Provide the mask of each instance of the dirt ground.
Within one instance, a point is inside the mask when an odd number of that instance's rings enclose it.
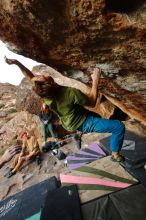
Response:
[[[68,169],[68,168],[65,164],[65,160],[58,160],[57,157],[52,155],[50,151],[46,153],[42,153],[42,163],[38,166],[35,161],[31,162],[25,162],[22,167],[20,171],[15,175],[8,179],[5,175],[8,171],[8,168],[12,166],[11,165],[12,161],[11,161],[3,166],[0,170],[0,198],[1,200],[6,198],[19,192],[30,186],[56,175],[57,178],[59,178],[60,173],[64,173],[69,170]],[[98,143],[100,139],[109,135],[110,134],[89,133],[87,134],[83,134],[81,138],[82,138],[82,148],[86,148],[88,146],[95,143]],[[65,140],[68,142],[64,146],[60,147],[60,151],[61,150],[67,155],[77,153],[78,151],[77,147],[73,138],[69,138]],[[130,121],[131,122],[126,122],[126,128],[131,131],[135,133],[140,134],[145,137],[145,129],[138,124]],[[50,140],[52,139],[48,139],[48,141]]]
[[[57,157],[52,155],[50,151],[46,153],[42,153],[42,161],[41,165],[37,165],[35,161],[30,163],[31,162],[27,163],[29,162],[24,163],[20,171],[16,174],[10,178],[5,177],[5,175],[8,171],[8,169],[11,165],[12,161],[11,161],[4,166],[0,171],[0,198],[1,200],[6,198],[30,186],[37,183],[42,181],[52,176],[57,176],[55,177],[59,178],[60,173],[64,173],[68,170],[67,166],[65,164],[65,160],[58,160]],[[82,148],[84,148],[91,144],[96,143],[100,140],[98,139],[106,135],[93,133],[92,134],[88,133],[90,134],[86,134],[82,135]],[[65,140],[68,142],[64,146],[60,147],[60,150],[64,152],[66,155],[71,154],[78,152],[78,151],[77,147],[73,138],[69,138]],[[52,139],[47,139],[50,140]]]

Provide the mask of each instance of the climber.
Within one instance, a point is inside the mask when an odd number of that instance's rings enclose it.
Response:
[[[9,147],[4,153],[0,159],[0,168],[6,163],[12,159],[13,157],[14,156],[19,153],[20,153],[21,149],[22,148],[18,145],[13,145]]]
[[[16,64],[21,70],[26,77],[33,82],[34,86],[33,85],[33,90],[42,98],[43,98],[45,102],[53,111],[57,113],[61,121],[64,128],[71,131],[79,130],[83,133],[92,132],[107,133],[111,133],[110,146],[110,150],[112,155],[111,160],[115,162],[120,162],[124,159],[120,154],[120,149],[121,151],[125,131],[125,127],[123,123],[117,120],[104,119],[94,115],[93,116],[91,112],[87,111],[85,107],[94,107],[96,103],[98,91],[98,88],[101,72],[100,68],[96,68],[91,76],[92,80],[92,87],[90,92],[87,96],[77,89],[61,86],[56,83],[53,78],[49,76],[47,77],[43,75],[37,77],[29,70],[18,61],[17,60],[9,59],[5,58],[5,61],[9,64]]]
[[[20,153],[15,157],[11,167],[8,173],[7,177],[9,178],[15,174],[20,168],[24,162],[29,160],[36,159],[37,164],[39,165],[41,161],[40,154],[41,156],[41,154],[38,142],[34,134],[30,134],[33,132],[31,130],[29,133],[26,131],[22,133],[20,137],[22,141],[22,149]]]
[[[41,108],[41,112],[39,114],[39,118],[41,122],[41,128],[44,141],[43,145],[45,145],[47,140],[47,128],[51,134],[52,138],[56,141],[57,141],[57,136],[53,129],[52,120],[52,112],[50,111],[48,106],[44,103],[43,103]]]

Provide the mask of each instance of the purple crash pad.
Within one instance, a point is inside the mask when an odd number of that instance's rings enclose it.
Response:
[[[86,165],[84,164],[90,163],[101,158],[106,156],[106,154],[101,148],[98,144],[94,144],[92,145],[91,145],[86,148],[82,149],[77,153],[76,154],[67,156],[67,164],[68,168],[72,170],[72,169],[76,169],[80,167]]]

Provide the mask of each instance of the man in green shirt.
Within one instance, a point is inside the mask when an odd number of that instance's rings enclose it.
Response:
[[[5,58],[5,61],[9,64],[16,64],[21,70],[26,77],[34,83],[33,89],[40,97],[44,99],[45,103],[50,106],[51,109],[58,114],[64,128],[70,131],[78,130],[84,133],[91,132],[107,133],[111,133],[110,148],[112,154],[111,159],[112,161],[119,162],[123,160],[123,158],[119,153],[122,147],[124,136],[125,131],[125,127],[123,123],[117,120],[102,119],[98,115],[96,116],[86,110],[85,107],[94,107],[96,103],[97,97],[98,86],[100,78],[101,72],[99,68],[96,68],[91,76],[92,80],[92,87],[89,94],[85,95],[79,90],[73,88],[65,87],[59,85],[55,82],[53,78],[49,76],[47,78],[43,75],[35,77],[33,73],[20,63],[19,61]]]
[[[45,98],[45,103],[50,106],[50,108],[58,114],[61,121],[62,125],[66,130],[70,131],[74,131],[78,129],[85,119],[87,115],[87,112],[83,106],[85,105],[87,99],[85,95],[78,90],[73,88],[65,87],[61,87],[59,93],[55,99],[49,99]],[[74,104],[74,108],[72,107]]]

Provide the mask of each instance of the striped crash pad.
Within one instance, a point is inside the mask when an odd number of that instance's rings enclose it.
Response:
[[[122,148],[121,153],[125,158],[127,162],[131,163],[132,166],[139,164],[143,163],[141,162],[146,162],[146,138],[144,137],[142,137],[127,130],[126,130],[123,144]],[[110,153],[109,149],[110,141],[110,136],[100,139],[100,145],[104,148],[106,148]]]
[[[72,170],[75,169],[76,169],[84,165],[92,162],[101,158],[105,157],[106,155],[104,151],[103,151],[99,145],[95,144],[94,144],[92,145],[91,145],[86,148],[82,149],[77,153],[76,154],[67,156],[66,161],[67,159],[67,164],[68,168]]]
[[[113,162],[110,160],[110,156],[108,156],[103,158],[86,165],[78,168],[75,170],[68,171],[64,174],[60,174],[60,178],[62,185],[64,185],[77,184],[79,192],[81,203],[84,203],[91,200],[116,191],[130,186],[138,182],[137,181],[137,180],[132,177],[119,163]]]
[[[146,163],[146,138],[134,133],[127,130],[126,129],[125,135],[125,139],[122,148],[121,153],[125,158],[123,165],[128,172],[137,179],[146,187],[146,171],[144,167],[144,166]],[[100,145],[108,150],[109,150],[109,143],[110,139],[111,138],[108,137],[100,139]]]

